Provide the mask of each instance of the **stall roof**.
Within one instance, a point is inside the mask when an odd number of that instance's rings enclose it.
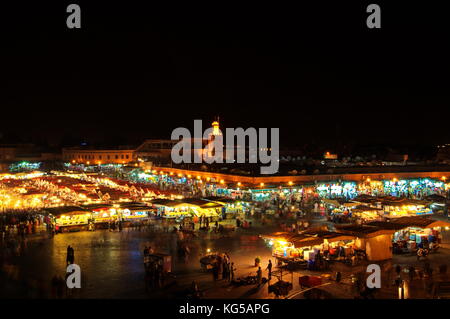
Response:
[[[446,203],[447,200],[446,197],[437,194],[433,194],[426,197],[425,196],[425,200],[435,203]]]
[[[314,234],[323,239],[325,239],[329,242],[332,242],[346,240],[351,240],[356,238],[356,237],[351,235],[337,232],[329,231],[319,231],[321,232],[317,232]]]
[[[373,226],[384,229],[400,230],[405,228],[404,225],[402,225],[395,223],[384,221],[374,221],[366,224],[366,225]]]
[[[406,217],[395,218],[397,219],[392,219],[390,223],[392,223],[404,226],[404,228],[409,227],[429,228],[438,227],[450,227],[450,223],[445,221],[440,221],[418,216],[404,216]]]
[[[299,237],[301,236],[296,236],[288,240],[297,248],[301,248],[307,246],[312,246],[319,245],[323,243],[324,239],[319,237],[309,236],[303,237],[305,236]]]
[[[154,199],[149,202],[155,205],[163,206],[172,207],[179,205],[181,203],[179,200],[161,199]]]
[[[369,195],[362,194],[352,199],[353,202],[366,203],[374,203],[379,201],[380,200],[376,197]]]
[[[239,200],[233,199],[231,198],[215,196],[212,196],[203,198],[205,200],[210,201],[223,203],[227,204],[236,202],[241,200]]]
[[[139,203],[141,204],[135,203],[121,203],[120,206],[120,208],[124,209],[135,210],[146,209],[150,209],[152,208],[144,203]]]
[[[278,240],[290,241],[290,239],[296,235],[295,233],[283,232],[277,232],[267,235],[261,235],[261,237],[265,239]]]
[[[63,206],[61,207],[57,207],[45,208],[45,211],[55,216],[58,216],[66,214],[70,214],[85,213],[89,211],[79,206]]]
[[[82,205],[81,207],[85,209],[93,210],[98,209],[105,209],[112,208],[113,206],[112,204],[104,203],[102,204],[90,204]]]
[[[268,235],[262,236],[262,238],[270,239],[275,240],[281,240],[292,243],[296,248],[319,245],[323,243],[325,239],[329,242],[332,242],[344,240],[352,240],[356,237],[348,234],[326,231],[322,230],[317,232],[312,231],[299,234],[290,233],[286,232],[278,232]]]
[[[359,205],[352,209],[352,212],[357,212],[374,211],[384,211],[380,208],[378,208],[365,205]]]
[[[416,206],[417,205],[421,205],[426,206],[430,204],[430,202],[422,200],[411,199],[401,198],[386,198],[382,200],[382,205],[387,206],[401,206],[412,205]]]
[[[350,202],[345,199],[340,198],[332,199],[323,198],[322,201],[325,203],[336,206],[342,206],[340,205],[347,206],[351,206],[349,207],[356,205],[355,203],[351,202]]]
[[[202,199],[191,198],[187,198],[180,201],[179,205],[181,205],[185,204],[197,206],[201,208],[210,208],[223,207],[224,205],[220,203],[206,200]]]
[[[362,238],[377,237],[375,236],[391,234],[395,233],[395,230],[391,229],[386,229],[374,226],[362,225],[347,225],[349,226],[344,226],[336,227],[338,231],[347,234]]]

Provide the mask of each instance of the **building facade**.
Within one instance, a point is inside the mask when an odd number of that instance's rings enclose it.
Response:
[[[101,164],[127,164],[135,161],[133,149],[119,149],[115,150],[109,149],[91,149],[69,148],[64,148],[62,156],[64,162],[79,163],[90,165]]]

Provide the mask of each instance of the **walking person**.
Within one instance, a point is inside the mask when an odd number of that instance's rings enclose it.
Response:
[[[258,287],[261,285],[262,281],[262,272],[261,267],[258,267],[257,274],[257,283]]]
[[[187,245],[185,245],[184,250],[184,260],[185,264],[187,264],[189,259],[190,251],[189,246]]]
[[[212,271],[213,275],[213,280],[216,282],[218,280],[219,276],[219,270],[217,262],[216,262],[213,267]]]
[[[234,268],[234,262],[231,262],[230,269],[230,282],[234,281],[235,272],[236,268]]]
[[[223,270],[222,277],[224,280],[229,281],[229,278],[230,266],[226,259],[224,259]]]
[[[71,262],[71,247],[72,246],[68,245],[66,255],[66,263],[67,265],[71,263],[70,260]]]
[[[271,280],[272,264],[271,260],[270,259],[267,267],[266,270],[268,270],[268,280]]]
[[[73,247],[70,247],[70,264],[74,264],[74,251]]]

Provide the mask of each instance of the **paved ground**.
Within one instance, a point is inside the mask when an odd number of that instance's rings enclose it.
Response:
[[[75,248],[75,263],[81,266],[82,274],[82,288],[69,298],[185,298],[183,292],[195,279],[206,298],[275,298],[274,294],[269,294],[267,283],[259,287],[251,286],[234,287],[221,280],[214,282],[211,273],[202,271],[199,262],[200,256],[207,250],[229,253],[237,268],[236,277],[250,275],[255,275],[254,258],[259,255],[264,270],[269,259],[275,262],[270,250],[257,235],[261,233],[267,233],[276,229],[269,226],[261,227],[257,225],[251,230],[238,229],[231,237],[222,237],[215,235],[203,235],[189,240],[191,255],[187,261],[176,258],[176,234],[157,231],[126,229],[122,232],[97,231],[60,234],[51,239],[46,236],[28,237],[21,246],[21,254],[5,262],[2,268],[0,297],[52,297],[50,289],[51,278],[56,274],[65,276],[65,261],[67,244]],[[164,289],[145,292],[143,258],[142,251],[147,244],[159,252],[173,254],[174,258],[175,283]],[[364,265],[353,268],[336,263],[328,273],[333,278],[336,271],[341,271],[344,279],[340,284],[328,279],[323,279],[322,297],[345,298],[354,298],[357,294],[350,280],[350,274],[365,270]],[[448,280],[435,274],[433,278],[417,279],[410,283],[409,294],[411,298],[425,298],[430,296],[430,286],[433,281]],[[293,289],[290,294],[290,298],[307,298],[317,289],[303,291],[298,285],[300,275],[323,275],[324,273],[304,271],[285,273],[282,280],[293,282]],[[392,285],[395,276],[394,271],[383,271],[383,288],[375,294],[377,298],[397,298],[398,289]],[[398,264],[406,267],[412,265],[422,269],[425,261],[417,261],[416,256],[394,256],[393,261],[385,266],[393,269],[393,265]],[[450,249],[444,248],[429,257],[428,261],[437,273],[437,266],[450,261]],[[450,243],[448,231],[444,238],[445,246]],[[403,278],[408,278],[408,273],[402,273]],[[278,280],[273,276],[271,284]],[[268,277],[265,271],[263,276]]]

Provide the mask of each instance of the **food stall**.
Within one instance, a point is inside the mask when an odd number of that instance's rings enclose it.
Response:
[[[134,202],[129,203],[120,203],[118,209],[120,215],[123,221],[136,221],[148,219],[150,215],[154,215],[157,211],[144,203]]]
[[[272,249],[272,254],[279,262],[287,264],[289,269],[297,268],[302,266],[306,266],[310,269],[327,269],[328,262],[338,260],[343,260],[348,259],[355,254],[356,240],[356,236],[349,234],[340,233],[326,230],[311,230],[300,234],[280,233],[276,233],[262,237]],[[319,253],[321,258],[317,258]]]
[[[92,213],[80,207],[76,206],[68,206],[64,207],[47,208],[45,211],[55,216],[55,222],[57,230],[61,232],[83,230],[87,230],[89,224],[92,220]]]
[[[396,230],[392,237],[393,253],[414,253],[419,247],[426,248],[430,248],[431,243],[436,244],[435,247],[439,246],[442,231],[450,229],[450,223],[448,222],[435,220],[424,217],[415,216],[413,217],[406,217],[396,218],[384,223],[371,223],[371,225],[381,226],[385,228],[390,228]]]
[[[176,200],[160,199],[156,199],[151,201],[152,207],[156,208],[157,214],[165,218],[170,218],[179,219],[185,217],[210,217],[213,221],[219,219],[221,210],[224,205],[220,203],[199,199],[195,199],[192,198],[188,199]]]
[[[350,221],[352,208],[357,206],[359,203],[350,202],[344,199],[332,199],[322,198],[322,202],[326,208],[327,214],[327,219],[333,222],[341,223],[345,223]]]
[[[102,204],[88,204],[81,206],[85,209],[88,210],[92,213],[92,217],[93,221],[96,225],[96,228],[109,225],[110,222],[119,220],[119,216],[115,206],[112,204],[104,203]]]
[[[426,201],[402,198],[394,198],[390,197],[382,202],[383,209],[385,213],[385,217],[390,218],[395,218],[408,216],[412,216],[429,215],[433,213],[429,207],[430,203]]]
[[[205,200],[221,204],[223,206],[221,210],[222,218],[225,219],[233,219],[239,217],[243,218],[245,213],[249,210],[250,202],[244,200],[238,199],[234,199],[222,197],[206,197]]]
[[[351,210],[352,215],[352,219],[364,223],[372,221],[381,220],[383,220],[383,217],[384,213],[382,209],[374,207],[363,205],[358,205]]]
[[[392,258],[391,244],[392,236],[395,232],[395,229],[370,224],[368,225],[348,225],[336,227],[338,232],[353,236],[357,239],[354,240],[354,249],[361,252],[365,252],[367,260],[371,261],[384,260]]]

